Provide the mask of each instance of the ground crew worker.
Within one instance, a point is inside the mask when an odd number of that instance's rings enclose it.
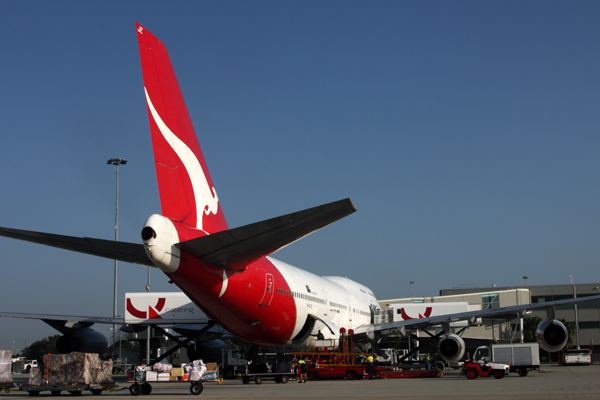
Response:
[[[302,358],[298,360],[298,364],[300,368],[300,378],[299,383],[306,383],[307,376],[308,370],[308,365],[305,360],[303,360]]]
[[[431,363],[430,365],[431,360],[431,356],[428,354],[426,354],[424,358],[425,363],[427,371],[431,369]]]
[[[366,358],[367,366],[368,366],[369,380],[373,380],[375,376],[374,365],[374,354],[368,354],[370,355]]]

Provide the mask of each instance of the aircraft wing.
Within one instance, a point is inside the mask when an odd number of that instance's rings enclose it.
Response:
[[[50,246],[78,252],[131,263],[152,267],[156,267],[147,256],[142,244],[138,244],[83,237],[84,238],[53,234],[0,227],[0,236],[4,236],[16,239]]]
[[[528,310],[537,309],[552,308],[557,306],[597,301],[600,300],[600,295],[595,296],[591,296],[539,303],[533,303],[494,309],[471,311],[460,313],[435,316],[431,317],[377,324],[368,324],[360,326],[354,329],[355,334],[367,334],[376,332],[389,333],[400,330],[400,331],[414,329],[425,329],[433,326],[447,324],[453,322],[469,320],[475,321],[478,318],[488,318],[513,316],[523,314]]]
[[[0,317],[43,320],[54,321],[65,321],[68,323],[84,323],[90,325],[94,323],[109,324],[124,324],[124,318],[102,317],[84,316],[64,315],[42,314],[24,313],[4,312],[0,312]]]
[[[176,246],[210,265],[225,269],[242,270],[252,261],[272,253],[356,211],[356,207],[349,198],[339,201],[319,206],[252,224],[179,243]]]

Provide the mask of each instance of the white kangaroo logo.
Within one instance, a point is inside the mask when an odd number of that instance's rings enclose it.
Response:
[[[152,115],[160,131],[182,162],[190,178],[192,184],[196,207],[197,222],[195,226],[203,231],[203,213],[207,215],[211,213],[216,214],[218,211],[218,197],[215,188],[209,186],[206,176],[198,160],[195,155],[187,145],[183,142],[168,128],[155,109],[145,87],[146,99]]]

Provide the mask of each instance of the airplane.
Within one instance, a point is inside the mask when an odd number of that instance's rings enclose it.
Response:
[[[162,214],[151,215],[141,229],[142,244],[74,237],[0,227],[0,235],[107,258],[158,268],[213,321],[238,338],[254,345],[285,350],[305,350],[311,336],[322,330],[326,339],[336,338],[345,331],[366,342],[391,334],[407,335],[408,331],[439,326],[443,328],[435,337],[440,356],[448,362],[457,361],[465,354],[465,344],[462,338],[451,330],[451,323],[462,320],[474,324],[479,317],[523,316],[527,310],[547,308],[549,318],[539,325],[537,339],[545,350],[553,352],[563,348],[569,335],[565,326],[554,318],[554,308],[561,305],[600,300],[600,296],[531,304],[489,310],[471,311],[377,324],[375,318],[380,306],[371,289],[355,281],[340,276],[319,276],[270,257],[274,252],[356,211],[356,207],[349,198],[244,226],[230,229],[205,161],[165,45],[149,31],[136,22],[136,28]],[[85,334],[78,339],[85,342]],[[69,323],[74,327],[74,316]]]

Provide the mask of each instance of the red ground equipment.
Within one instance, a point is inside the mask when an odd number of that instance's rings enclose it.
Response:
[[[499,379],[503,378],[505,376],[505,372],[503,364],[497,364],[491,363],[485,364],[481,364],[474,362],[468,361],[464,363],[463,373],[466,375],[468,379],[475,379],[479,376],[484,377],[494,376],[494,378]],[[496,370],[493,366],[497,366]]]

